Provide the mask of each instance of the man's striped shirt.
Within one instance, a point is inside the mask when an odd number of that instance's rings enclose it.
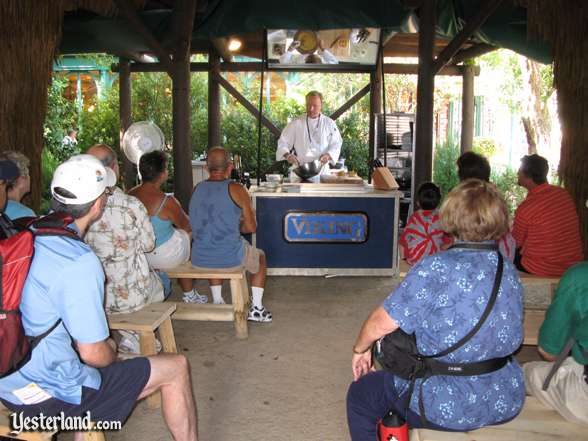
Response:
[[[538,186],[529,191],[526,198],[517,209],[514,218],[513,235],[520,250],[522,257],[521,263],[526,270],[533,274],[545,276],[561,276],[569,267],[583,260],[583,250],[578,217],[574,203],[572,199],[565,189],[545,183]]]

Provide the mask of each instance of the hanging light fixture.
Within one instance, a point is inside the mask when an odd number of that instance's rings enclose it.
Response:
[[[236,38],[231,38],[228,43],[227,47],[230,52],[235,52],[239,50],[242,46],[242,42],[240,39]]]

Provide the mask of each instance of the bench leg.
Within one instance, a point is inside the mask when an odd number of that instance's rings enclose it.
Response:
[[[177,353],[177,349],[173,327],[170,316],[162,322],[158,329],[158,332],[162,347],[163,352],[168,353]]]
[[[153,331],[141,331],[140,334],[140,338],[141,356],[150,356],[156,354],[156,350],[155,335]],[[152,409],[159,408],[161,405],[161,395],[159,391],[147,397],[148,407]]]
[[[242,280],[236,279],[231,279],[230,283],[232,302],[234,310],[234,322],[236,333],[236,337],[239,339],[246,339],[248,336],[248,332],[246,302],[244,298],[246,291],[244,292]]]
[[[83,440],[86,441],[106,441],[105,434],[101,431],[91,431],[87,432],[84,432],[84,435]]]

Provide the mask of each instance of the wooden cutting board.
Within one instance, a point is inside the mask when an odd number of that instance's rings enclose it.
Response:
[[[334,184],[348,184],[363,185],[364,181],[360,176],[351,177],[347,176],[325,175],[321,175],[320,180],[321,178],[321,183]]]

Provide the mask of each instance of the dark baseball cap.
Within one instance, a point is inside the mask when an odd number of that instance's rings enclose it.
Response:
[[[20,176],[20,172],[17,166],[13,161],[9,160],[0,160],[0,180],[11,180],[15,179]]]

